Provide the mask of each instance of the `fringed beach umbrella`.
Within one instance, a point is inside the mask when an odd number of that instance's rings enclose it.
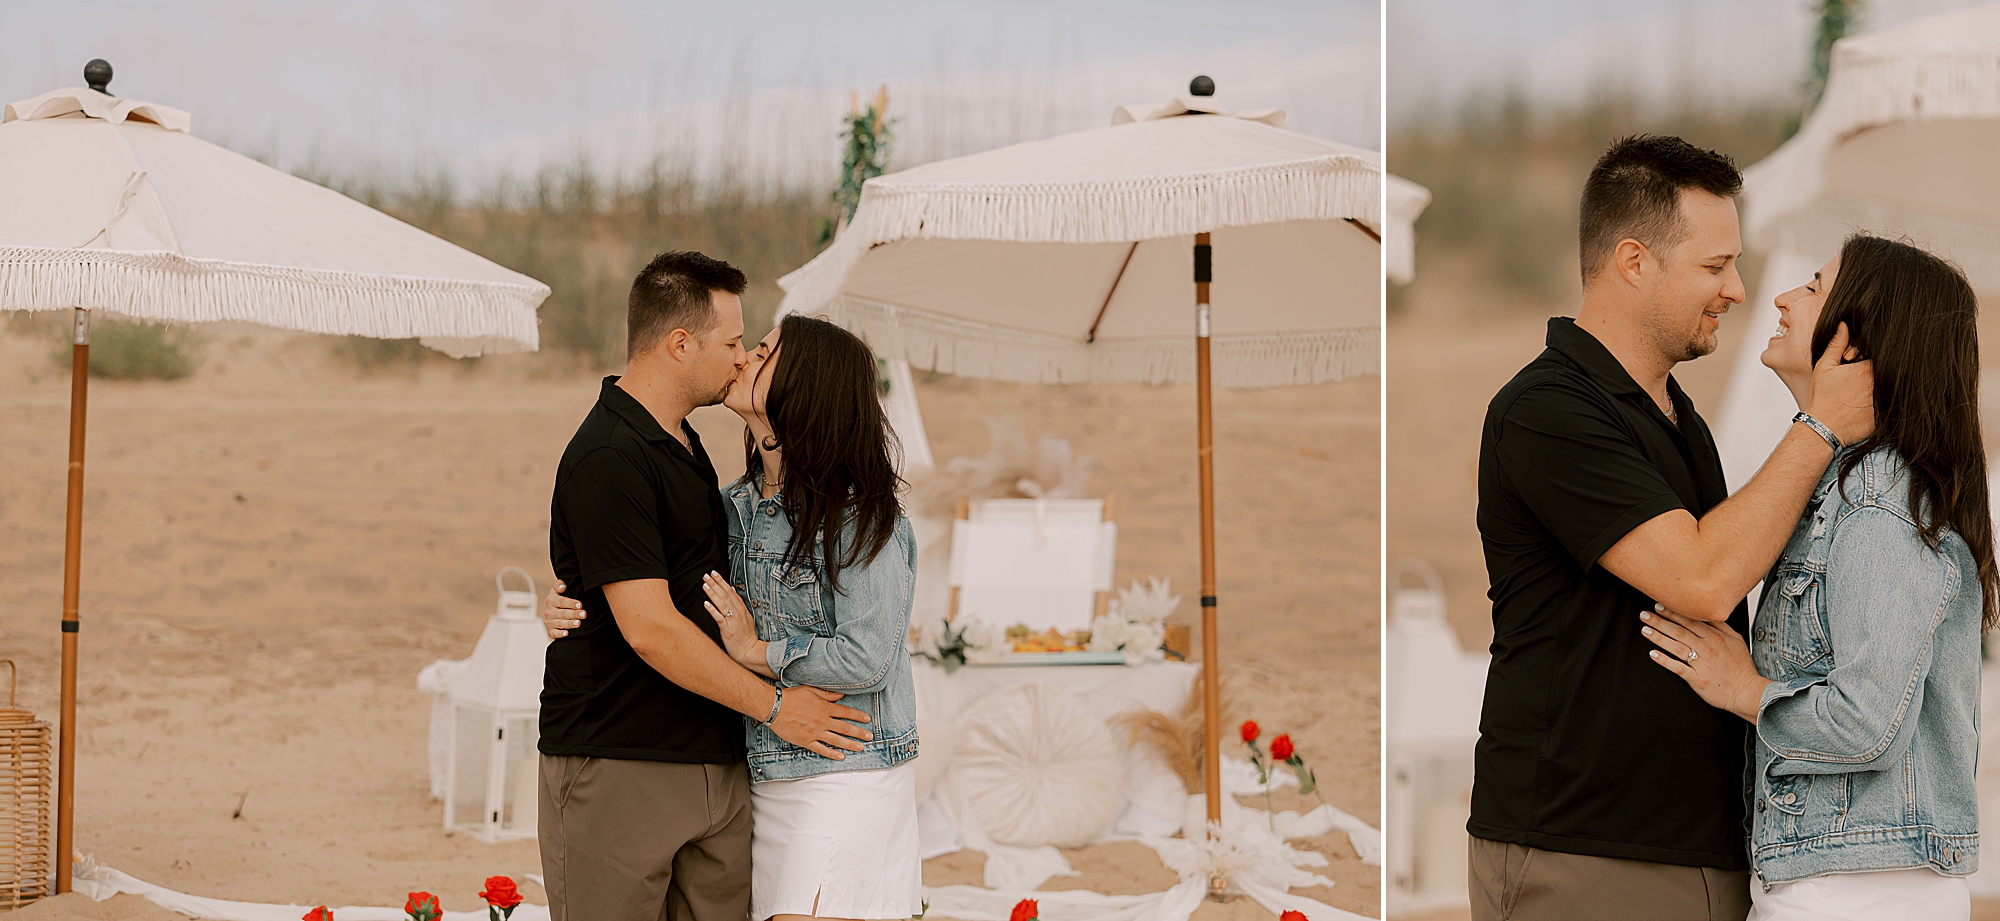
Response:
[[[1021,382],[1138,381],[1197,385],[1206,792],[1210,820],[1221,814],[1210,386],[1260,387],[1322,383],[1379,370],[1383,173],[1375,153],[1283,130],[1283,112],[1226,113],[1214,104],[1212,82],[1202,76],[1187,99],[1118,109],[1110,127],[1024,143],[884,175],[866,182],[854,219],[826,251],[779,282],[787,292],[779,312],[821,312],[864,335],[880,354],[939,372]]]
[[[1415,241],[1414,224],[1431,200],[1430,190],[1416,183],[1389,173],[1384,179],[1386,198],[1385,202],[1386,224],[1382,234],[1384,253],[1384,275],[1388,280],[1401,284],[1407,284],[1414,280],[1415,256]]]
[[[1835,43],[1825,95],[1795,136],[1745,173],[1744,227],[1747,246],[1766,255],[1763,277],[1747,323],[1748,345],[1739,351],[1716,434],[1731,489],[1746,483],[1782,436],[1795,406],[1783,384],[1759,363],[1758,341],[1776,327],[1779,315],[1771,299],[1806,280],[1856,230],[1906,237],[1959,262],[1981,293],[2000,292],[2000,175],[1994,169],[2000,144],[2000,3],[1986,3]]]
[[[107,95],[110,65],[94,60],[84,71],[91,88],[68,88],[5,106],[0,124],[0,310],[73,310],[72,394],[63,608],[56,890],[70,890],[80,537],[90,315],[95,310],[141,320],[173,322],[244,321],[305,332],[419,339],[454,357],[536,349],[536,309],[550,292],[546,286],[338,194],[192,136],[186,111]]]

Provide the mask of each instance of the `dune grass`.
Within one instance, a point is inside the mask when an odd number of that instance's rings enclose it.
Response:
[[[747,336],[753,341],[768,331],[781,296],[775,279],[809,260],[821,248],[820,229],[832,211],[826,193],[729,181],[701,184],[661,163],[634,179],[610,178],[582,162],[529,177],[498,182],[477,196],[465,197],[449,175],[437,174],[399,186],[308,176],[418,227],[549,285],[553,293],[540,309],[542,350],[574,371],[605,371],[623,364],[625,305],[631,280],[651,257],[668,250],[696,250],[728,261],[747,272],[751,283],[743,298]],[[413,340],[388,342],[349,337],[335,343],[332,352],[365,372],[415,368],[430,354]]]
[[[192,375],[199,366],[203,339],[198,332],[185,325],[132,321],[101,316],[93,317],[90,328],[89,375],[94,378],[120,380],[178,380]],[[10,334],[50,343],[49,358],[51,363],[65,373],[71,368],[73,351],[71,343],[72,319],[67,311],[35,313],[16,311],[7,314],[4,327]]]

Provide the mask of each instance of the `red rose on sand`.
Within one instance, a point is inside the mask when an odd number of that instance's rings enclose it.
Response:
[[[485,880],[485,889],[478,895],[494,907],[502,909],[511,909],[519,905],[522,899],[513,880],[505,876],[495,876]]]
[[[314,909],[306,915],[302,917],[302,921],[334,921],[333,913],[326,906],[321,906]]]
[[[442,914],[437,897],[427,892],[414,892],[408,894],[404,911],[415,921],[436,921]]]
[[[1254,742],[1259,736],[1260,730],[1257,724],[1254,720],[1244,721],[1240,728],[1240,734],[1243,741],[1247,743]]]
[[[1288,734],[1282,734],[1275,737],[1270,745],[1272,757],[1279,761],[1287,761],[1294,755],[1294,746]]]
[[[1280,921],[1308,921],[1307,916],[1301,912],[1294,910],[1289,910],[1284,912],[1280,916]]]
[[[1038,901],[1031,899],[1023,899],[1015,905],[1011,912],[1009,921],[1038,921],[1039,917]]]

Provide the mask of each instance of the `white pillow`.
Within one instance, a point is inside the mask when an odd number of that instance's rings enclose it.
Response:
[[[1015,846],[1081,847],[1102,836],[1122,807],[1123,764],[1109,726],[1074,697],[1047,685],[1030,683],[991,693],[973,703],[961,717],[951,773],[962,804],[995,842]]]

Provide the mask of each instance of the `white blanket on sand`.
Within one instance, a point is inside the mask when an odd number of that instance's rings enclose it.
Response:
[[[1165,892],[1119,897],[1085,890],[1041,891],[1036,888],[1052,877],[1079,875],[1055,847],[1023,848],[993,843],[966,809],[956,809],[947,776],[922,806],[926,857],[961,848],[985,853],[984,886],[924,887],[929,914],[966,921],[1005,921],[1019,899],[1036,898],[1044,921],[1186,921],[1207,893],[1211,871],[1222,868],[1230,891],[1249,897],[1274,914],[1296,909],[1313,921],[1361,921],[1364,917],[1288,891],[1293,887],[1331,886],[1333,882],[1307,868],[1326,865],[1323,855],[1290,847],[1284,840],[1344,831],[1365,863],[1379,867],[1383,858],[1380,832],[1353,816],[1326,804],[1301,815],[1290,810],[1275,814],[1237,804],[1232,796],[1223,799],[1223,842],[1213,844],[1198,837],[1207,808],[1203,795],[1186,797],[1180,837],[1171,837],[1173,823],[1151,814],[1135,815],[1131,806],[1099,841],[1135,841],[1152,848],[1181,881]],[[1254,767],[1242,759],[1224,758],[1223,787],[1229,794],[1262,795]],[[1273,775],[1272,788],[1298,785],[1288,772]],[[1165,826],[1146,833],[1146,825]],[[955,833],[956,848],[946,844]]]
[[[1146,834],[1141,828],[1165,824],[1159,816],[1124,816],[1101,841],[1136,841],[1154,849],[1181,881],[1165,892],[1118,897],[1084,890],[1041,891],[1036,888],[1052,878],[1079,875],[1055,847],[1023,848],[994,844],[970,817],[950,807],[949,788],[937,790],[925,801],[927,856],[957,848],[935,849],[934,841],[949,834],[959,847],[986,853],[985,886],[924,887],[929,914],[969,921],[1005,921],[1019,899],[1036,898],[1046,921],[1186,921],[1204,897],[1213,868],[1223,868],[1231,890],[1249,897],[1274,914],[1297,909],[1313,921],[1359,921],[1366,918],[1290,892],[1290,888],[1333,884],[1308,868],[1326,865],[1323,855],[1290,847],[1284,840],[1344,831],[1366,864],[1381,865],[1381,833],[1355,817],[1326,804],[1302,814],[1287,810],[1276,814],[1238,805],[1231,795],[1223,803],[1224,840],[1220,844],[1174,836],[1164,826]],[[194,896],[151,884],[85,858],[74,870],[74,890],[101,901],[122,892],[142,896],[166,908],[213,921],[296,921],[314,906],[250,903]],[[1248,761],[1224,759],[1223,786],[1230,794],[1257,795],[1263,792]],[[338,921],[407,921],[400,908],[349,906],[334,908]],[[524,903],[515,910],[512,921],[549,921],[547,906]],[[1197,829],[1206,810],[1203,797],[1187,797],[1184,823]],[[486,921],[483,911],[443,913],[443,921]],[[1273,775],[1273,788],[1297,785],[1289,772]]]
[[[297,921],[317,906],[250,903],[193,896],[139,880],[123,872],[85,860],[79,861],[73,873],[73,890],[100,902],[120,893],[139,895],[165,908],[209,921]],[[332,908],[336,921],[406,921],[410,916],[399,908],[347,906]],[[510,921],[550,921],[548,907],[523,902],[514,912]],[[440,921],[488,921],[488,912],[483,908],[476,911],[445,911]]]

